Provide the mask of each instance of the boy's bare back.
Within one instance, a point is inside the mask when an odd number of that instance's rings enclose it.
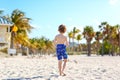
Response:
[[[55,44],[64,44],[68,46],[68,44],[67,37],[62,34],[58,34],[57,36],[56,34],[55,40]]]

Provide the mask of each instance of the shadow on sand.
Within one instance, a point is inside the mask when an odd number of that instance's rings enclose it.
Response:
[[[44,79],[49,80],[53,77],[56,78],[60,77],[58,76],[60,75],[52,74],[49,76],[37,76],[29,78],[14,78],[2,79],[3,80],[31,80],[40,79]]]

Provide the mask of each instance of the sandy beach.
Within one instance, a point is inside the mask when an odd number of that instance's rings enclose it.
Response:
[[[18,56],[10,58],[0,58],[0,80],[120,80],[120,57],[118,56],[113,56],[115,57],[109,56],[102,56],[104,57],[98,56],[94,56],[88,57],[85,55],[72,55],[74,56],[69,56],[69,60],[67,64],[67,66],[65,72],[68,75],[64,76],[59,76],[57,65],[57,61],[56,57],[49,56],[45,56],[38,58],[31,58]]]

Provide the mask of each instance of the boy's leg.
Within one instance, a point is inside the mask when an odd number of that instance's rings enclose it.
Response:
[[[63,53],[64,63],[63,64],[62,71],[62,75],[65,76],[66,74],[64,72],[65,66],[66,68],[66,64],[68,57],[68,56],[66,52],[66,49]]]
[[[62,70],[61,72],[62,68],[62,60],[59,60],[58,63],[58,67],[60,75],[62,75]]]
[[[64,70],[66,66],[67,59],[64,59],[64,61],[62,69],[62,74],[65,75]]]

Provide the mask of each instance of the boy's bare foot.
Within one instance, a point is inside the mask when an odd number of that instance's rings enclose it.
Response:
[[[60,76],[66,76],[66,74],[64,73],[60,73]]]
[[[66,76],[66,74],[64,73],[62,73],[61,76]]]

